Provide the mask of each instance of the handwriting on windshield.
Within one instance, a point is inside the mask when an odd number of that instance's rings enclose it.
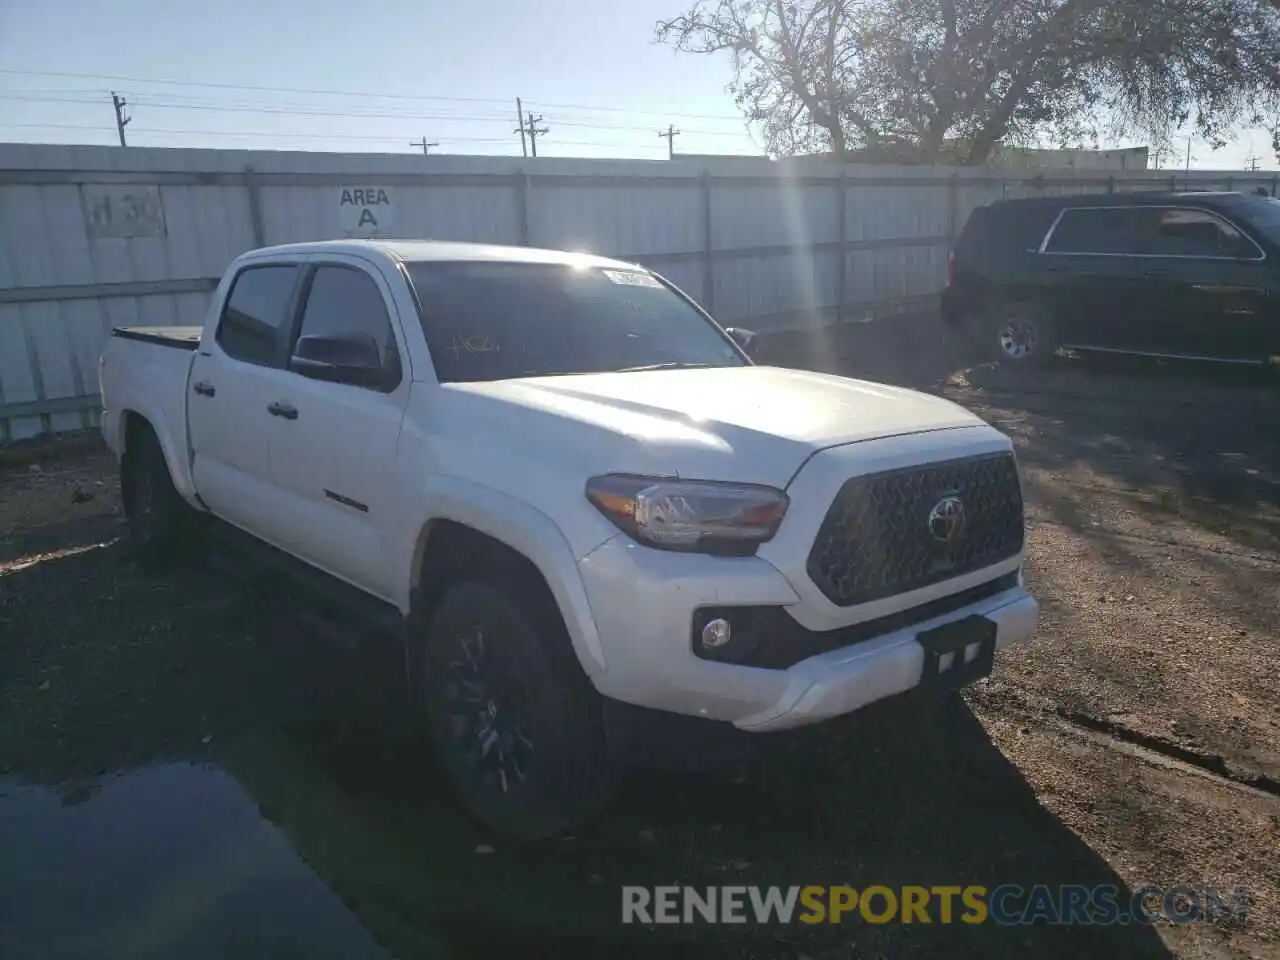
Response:
[[[458,334],[454,334],[450,348],[454,353],[456,359],[460,359],[463,354],[470,356],[489,353],[498,352],[499,348],[497,341],[488,335],[475,335],[465,336]]]

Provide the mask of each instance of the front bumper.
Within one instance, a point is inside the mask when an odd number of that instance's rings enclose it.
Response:
[[[927,654],[916,637],[930,628],[978,614],[994,623],[996,651],[1030,636],[1037,622],[1037,602],[1018,584],[971,604],[800,661],[786,669],[769,669],[701,659],[692,653],[691,626],[698,608],[769,605],[793,607],[802,601],[785,576],[763,557],[726,558],[655,551],[618,535],[587,556],[579,566],[604,649],[607,670],[591,678],[602,694],[634,705],[730,723],[751,733],[782,730],[823,721],[919,686]],[[896,599],[906,605],[923,604],[1017,569],[1017,560]],[[852,624],[860,616],[855,608],[844,613]]]
[[[891,633],[860,645],[809,658],[787,671],[787,688],[777,700],[764,709],[735,721],[737,727],[758,732],[782,730],[817,722],[855,711],[876,701],[914,689],[921,684],[926,657],[924,648],[916,637],[926,629],[976,613],[996,625],[996,651],[1029,637],[1037,624],[1038,608],[1036,600],[1019,587],[989,602],[999,602],[999,607],[983,604]]]

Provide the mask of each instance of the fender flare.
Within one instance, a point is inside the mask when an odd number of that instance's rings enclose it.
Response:
[[[159,406],[142,403],[125,405],[120,411],[117,427],[117,448],[122,462],[127,453],[127,425],[130,417],[137,417],[148,424],[157,438],[174,486],[181,497],[194,508],[203,512],[206,508],[199,500],[195,489],[188,458],[175,449],[172,429]]]
[[[595,620],[574,553],[559,527],[539,509],[488,486],[437,473],[428,480],[424,508],[407,527],[412,538],[405,544],[398,569],[410,571],[402,587],[401,607],[407,612],[428,540],[427,531],[431,520],[448,520],[468,526],[507,545],[531,561],[545,579],[557,604],[579,662],[588,677],[605,671],[607,667]]]

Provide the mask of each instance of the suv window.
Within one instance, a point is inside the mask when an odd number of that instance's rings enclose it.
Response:
[[[1045,251],[1051,253],[1134,254],[1146,253],[1144,235],[1151,219],[1149,210],[1138,207],[1117,207],[1113,208],[1081,208],[1064,210],[1049,238]]]
[[[1089,253],[1093,254],[1198,257],[1254,258],[1260,254],[1254,244],[1229,223],[1215,214],[1200,209],[1157,206],[1065,209],[1045,248],[1048,253]]]
[[[321,265],[314,271],[302,316],[299,336],[368,336],[377,347],[379,360],[384,369],[399,371],[398,353],[392,326],[381,291],[372,277],[358,268],[336,265]]]
[[[279,361],[282,333],[299,268],[295,263],[245,267],[235,278],[223,310],[215,339],[228,355],[238,360],[261,365],[276,365]]]
[[[1250,197],[1241,201],[1233,207],[1233,212],[1238,219],[1243,219],[1247,226],[1251,226],[1266,239],[1274,243],[1280,243],[1280,199],[1273,198]]]
[[[1233,226],[1214,214],[1201,210],[1181,208],[1160,208],[1151,252],[1158,255],[1252,258],[1259,256],[1257,248]]]
[[[691,302],[646,271],[636,268],[580,268],[558,263],[420,261],[406,264],[420,305],[422,326],[440,382],[463,382],[627,370],[658,365],[716,367],[748,365],[732,341]]]

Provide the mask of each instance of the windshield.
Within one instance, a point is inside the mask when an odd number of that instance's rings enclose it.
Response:
[[[422,326],[440,382],[472,382],[560,374],[576,374],[658,367],[747,365],[733,343],[686,299],[643,270],[582,268],[560,264],[475,261],[418,261],[406,265],[420,304]]]
[[[1267,239],[1274,243],[1280,244],[1280,199],[1256,197],[1249,200],[1238,208],[1246,221]]]

